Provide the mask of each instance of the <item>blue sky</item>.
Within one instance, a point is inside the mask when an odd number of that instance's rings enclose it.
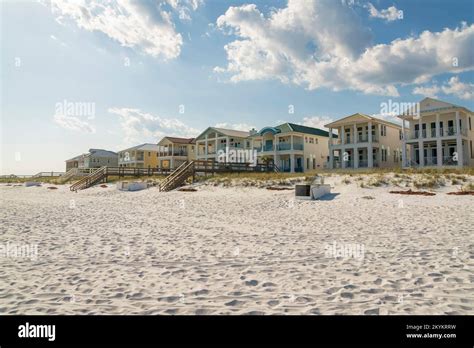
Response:
[[[352,1],[348,0],[278,1],[159,0],[122,2],[85,0],[69,2],[57,1],[6,1],[1,4],[2,87],[1,118],[1,174],[28,174],[49,170],[64,170],[64,160],[93,148],[117,150],[144,142],[157,142],[163,135],[194,136],[210,125],[247,130],[251,127],[261,128],[286,121],[320,127],[331,120],[358,112],[379,115],[382,102],[412,102],[431,96],[473,109],[474,29],[474,3],[468,0]],[[93,115],[75,111],[66,115],[58,115],[58,106],[66,102],[93,107]],[[294,106],[294,113],[289,113],[289,105]]]

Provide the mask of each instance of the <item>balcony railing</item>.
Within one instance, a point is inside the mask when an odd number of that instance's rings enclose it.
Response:
[[[420,134],[422,138],[427,138],[427,134],[429,134],[431,138],[435,138],[436,136],[436,130],[434,127],[433,129],[418,131],[420,130],[415,130],[411,132],[409,132],[407,139],[412,140],[420,139],[419,138]],[[443,128],[440,128],[440,134],[442,137],[455,136],[457,135],[457,132],[456,127],[447,127]],[[461,128],[461,133],[463,136],[467,136],[467,129],[465,128]]]
[[[279,151],[290,150],[291,148],[291,144],[287,143],[281,143],[277,145],[277,150]]]
[[[427,166],[436,166],[437,164],[437,158],[435,157],[424,157],[424,165]]]
[[[367,134],[363,135],[358,135],[357,140],[358,143],[364,143],[369,142],[369,138]],[[333,145],[340,145],[342,144],[342,140],[340,139],[333,139]],[[354,138],[348,137],[346,140],[345,144],[353,144],[354,142],[353,143]],[[378,136],[376,135],[372,135],[372,142],[378,142],[379,140]]]
[[[174,156],[187,156],[187,151],[183,150],[176,150],[172,151],[167,151],[159,152],[159,157]]]

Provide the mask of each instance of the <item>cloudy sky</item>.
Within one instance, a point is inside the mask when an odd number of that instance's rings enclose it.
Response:
[[[64,170],[64,160],[93,148],[116,150],[146,142],[156,143],[163,135],[196,136],[209,125],[245,130],[278,124],[286,121],[320,127],[331,120],[359,112],[378,115],[383,102],[416,102],[428,95],[474,109],[474,3],[470,0],[408,0],[404,1],[362,0],[233,1],[213,0],[92,0],[1,1],[1,131],[1,174],[29,174],[49,170]]]

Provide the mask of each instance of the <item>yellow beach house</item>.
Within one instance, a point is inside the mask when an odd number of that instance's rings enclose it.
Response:
[[[138,145],[118,152],[119,156],[119,167],[144,168],[157,168],[158,164],[158,145],[149,143]]]
[[[196,147],[194,138],[189,138],[171,137],[167,136],[162,139],[158,144],[159,151],[158,160],[158,167],[162,169],[177,169],[180,165],[186,161],[190,161],[196,159]]]

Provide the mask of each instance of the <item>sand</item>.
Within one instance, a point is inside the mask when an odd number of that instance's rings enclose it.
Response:
[[[343,314],[474,314],[474,197],[446,195],[457,188],[450,186],[437,190],[436,197],[389,195],[393,187],[361,188],[354,183],[344,184],[334,175],[326,181],[332,184],[334,194],[321,201],[295,201],[293,191],[274,191],[258,188],[200,186],[197,192],[159,192],[156,187],[134,193],[118,191],[112,183],[106,188],[94,187],[74,194],[64,185],[53,191],[46,187],[0,186],[0,245],[37,246],[36,252],[22,255],[0,254],[0,314]]]

